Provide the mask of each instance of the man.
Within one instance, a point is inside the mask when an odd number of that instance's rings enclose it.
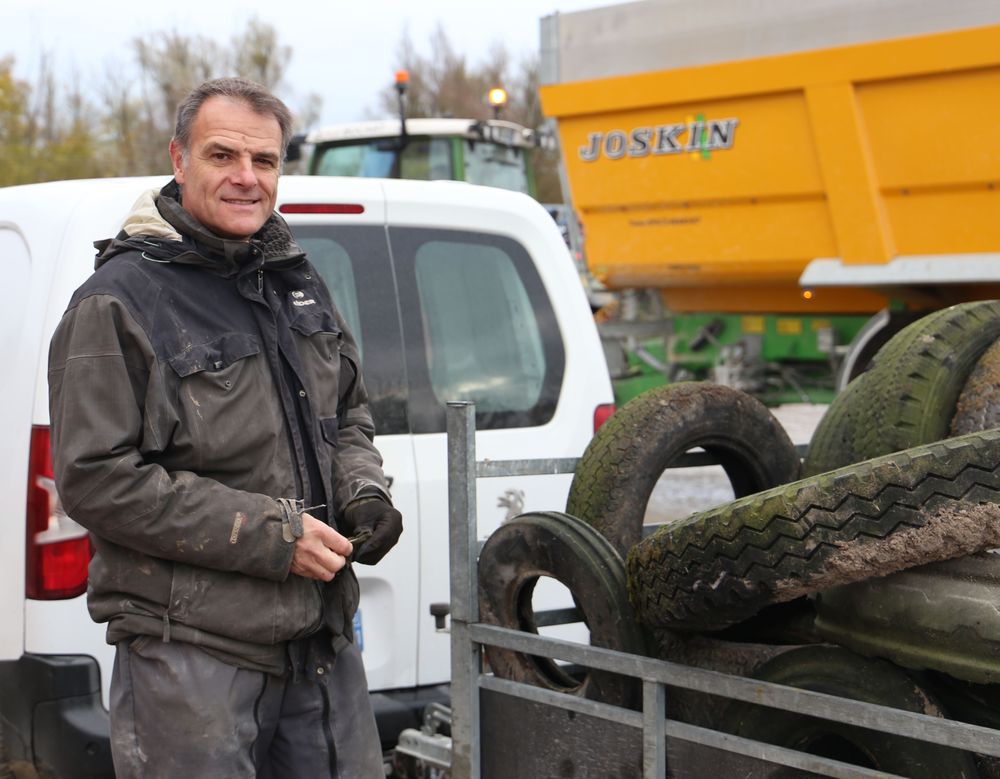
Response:
[[[358,589],[349,561],[374,564],[396,543],[403,526],[389,500],[355,343],[321,280],[274,209],[280,167],[290,138],[291,118],[287,108],[261,86],[237,78],[205,82],[181,103],[169,149],[175,181],[140,198],[117,238],[99,243],[95,274],[75,293],[50,346],[49,382],[56,482],[65,510],[92,533],[95,551],[90,570],[88,607],[117,649],[111,692],[112,752],[119,777],[382,777],[381,753],[359,651],[352,641]]]

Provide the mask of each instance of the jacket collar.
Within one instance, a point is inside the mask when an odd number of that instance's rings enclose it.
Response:
[[[125,251],[141,251],[144,258],[154,261],[196,265],[227,278],[263,266],[278,268],[294,267],[303,261],[304,253],[295,241],[285,221],[276,213],[272,214],[259,231],[246,241],[222,238],[198,222],[183,208],[180,187],[174,179],[157,192],[153,190],[143,193],[133,206],[118,236],[94,243],[98,251],[95,267],[99,267],[113,257]]]

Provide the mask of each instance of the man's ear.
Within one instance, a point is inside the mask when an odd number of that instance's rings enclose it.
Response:
[[[183,151],[180,144],[176,139],[171,139],[169,146],[169,152],[172,163],[174,176],[178,184],[183,184],[184,169],[183,162]]]

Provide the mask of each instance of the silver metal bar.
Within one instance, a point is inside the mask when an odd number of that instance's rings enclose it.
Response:
[[[739,700],[918,739],[924,741],[1000,757],[1000,731],[887,707],[688,666],[664,660],[644,657],[490,625],[479,624],[470,626],[471,640],[529,654],[561,659],[587,666],[673,686]]]
[[[583,621],[583,616],[579,609],[572,607],[560,609],[552,609],[534,612],[534,623],[536,627],[543,627],[568,624],[575,624]]]
[[[551,458],[549,459],[510,460],[483,460],[476,463],[476,476],[482,478],[509,476],[542,475],[573,473],[579,462],[579,458]]]
[[[564,693],[558,692],[489,675],[481,675],[478,683],[481,689],[489,690],[536,703],[557,706],[562,709],[638,728],[642,728],[643,722],[642,715],[638,712],[616,706]]]
[[[829,758],[811,755],[787,748],[771,745],[745,738],[675,721],[667,721],[665,730],[668,736],[682,740],[786,766],[841,779],[906,779],[898,775],[845,763]]]
[[[643,680],[643,771],[644,779],[662,779],[666,776],[667,766],[666,744],[664,736],[666,721],[666,704],[665,687],[655,682]]]
[[[452,734],[453,742],[451,773],[453,779],[479,779],[481,770],[480,749],[480,713],[478,684],[481,646],[469,638],[470,625],[479,620],[478,605],[476,494],[475,463],[475,411],[473,403],[451,402],[446,410],[449,481],[449,536],[451,579],[451,655]]]
[[[573,473],[579,463],[579,458],[551,458],[549,459],[500,460],[483,460],[476,463],[476,477],[483,478],[514,476],[561,474]],[[682,454],[672,461],[669,468],[699,467],[719,464],[719,459],[711,453],[695,451]]]

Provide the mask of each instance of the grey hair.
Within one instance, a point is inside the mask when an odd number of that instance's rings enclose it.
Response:
[[[224,97],[243,102],[254,112],[261,115],[272,115],[278,122],[282,137],[281,156],[283,161],[292,135],[292,116],[287,106],[264,86],[250,80],[230,77],[211,80],[203,83],[190,92],[180,103],[177,110],[174,136],[174,140],[180,145],[185,159],[188,155],[192,125],[203,103],[211,97]]]

